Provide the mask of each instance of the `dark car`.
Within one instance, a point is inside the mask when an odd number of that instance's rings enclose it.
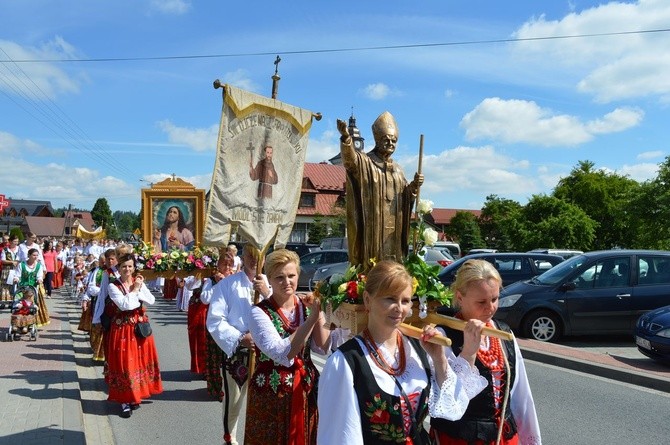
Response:
[[[641,316],[638,320],[635,330],[635,339],[638,350],[646,356],[663,363],[670,365],[670,306],[665,306],[649,312]]]
[[[494,318],[505,322],[521,335],[541,341],[555,341],[564,335],[631,334],[639,317],[646,312],[670,304],[670,251],[630,250],[609,250],[585,253],[571,258],[533,279],[512,284],[501,291],[498,310]]]
[[[287,243],[285,246],[286,249],[291,250],[297,253],[299,257],[301,257],[307,254],[320,250],[320,246],[316,244],[300,243]],[[267,254],[271,253],[274,249],[272,245],[268,250]]]
[[[317,269],[324,266],[335,263],[348,262],[348,254],[347,250],[341,249],[331,249],[327,250],[319,250],[300,257],[300,273],[298,287],[302,289],[305,288],[309,289],[312,278]]]
[[[447,286],[451,285],[455,278],[457,272],[464,262],[471,259],[480,259],[488,261],[494,265],[498,271],[503,281],[503,287],[521,280],[526,280],[542,273],[563,261],[563,258],[553,255],[533,253],[482,253],[480,254],[474,254],[463,257],[442,269],[438,276],[441,282]]]

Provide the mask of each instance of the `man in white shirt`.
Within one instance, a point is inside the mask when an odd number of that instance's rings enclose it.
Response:
[[[90,245],[88,249],[88,255],[92,254],[95,258],[99,258],[104,252],[106,250],[101,246],[100,246],[97,240],[92,240]]]
[[[242,258],[242,270],[225,278],[215,285],[207,316],[207,328],[215,341],[225,354],[224,362],[233,361],[244,356],[248,357],[248,349],[254,347],[254,343],[249,332],[248,323],[251,313],[251,308],[254,303],[254,293],[258,292],[261,298],[267,298],[272,294],[267,279],[264,275],[257,275],[257,267],[259,252],[248,243],[244,248]],[[225,392],[223,409],[224,435],[230,434],[231,444],[237,444],[236,436],[238,429],[244,432],[244,425],[239,419],[239,413],[246,410],[246,404],[248,381],[238,382],[227,368],[224,373],[224,388]],[[228,421],[226,426],[226,413]]]

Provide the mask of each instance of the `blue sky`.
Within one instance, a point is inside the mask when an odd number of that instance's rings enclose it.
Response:
[[[670,120],[670,31],[575,38],[528,40],[534,38],[670,29],[670,1],[646,0],[622,2],[517,0],[513,2],[488,1],[288,2],[238,2],[171,0],[63,1],[0,0],[0,193],[16,198],[50,199],[55,207],[69,205],[90,210],[97,198],[106,196],[113,210],[140,210],[140,189],[173,173],[203,189],[210,185],[221,106],[221,91],[211,87],[214,78],[270,97],[275,55],[282,57],[278,99],[323,114],[324,119],[313,124],[306,156],[309,162],[326,161],[340,150],[335,119],[347,119],[353,110],[368,149],[374,145],[370,125],[385,109],[395,115],[401,135],[395,157],[410,178],[416,170],[420,134],[425,135],[422,197],[433,200],[437,207],[478,209],[490,193],[525,203],[533,194],[548,193],[581,159],[640,181],[654,177],[659,163],[669,154],[667,125]],[[388,49],[341,51],[375,47]]]

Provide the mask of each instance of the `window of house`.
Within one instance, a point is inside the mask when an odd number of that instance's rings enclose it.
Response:
[[[315,207],[315,194],[309,193],[302,193],[300,199],[299,207]]]

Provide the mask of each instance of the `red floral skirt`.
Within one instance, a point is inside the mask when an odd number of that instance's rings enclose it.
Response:
[[[108,385],[109,391],[108,400],[123,403],[138,403],[154,394],[158,394],[163,391],[157,352],[153,335],[146,338],[137,338],[134,330],[135,324],[123,321],[127,317],[122,316],[113,320],[109,331],[104,334],[106,342],[106,359],[105,380]]]

